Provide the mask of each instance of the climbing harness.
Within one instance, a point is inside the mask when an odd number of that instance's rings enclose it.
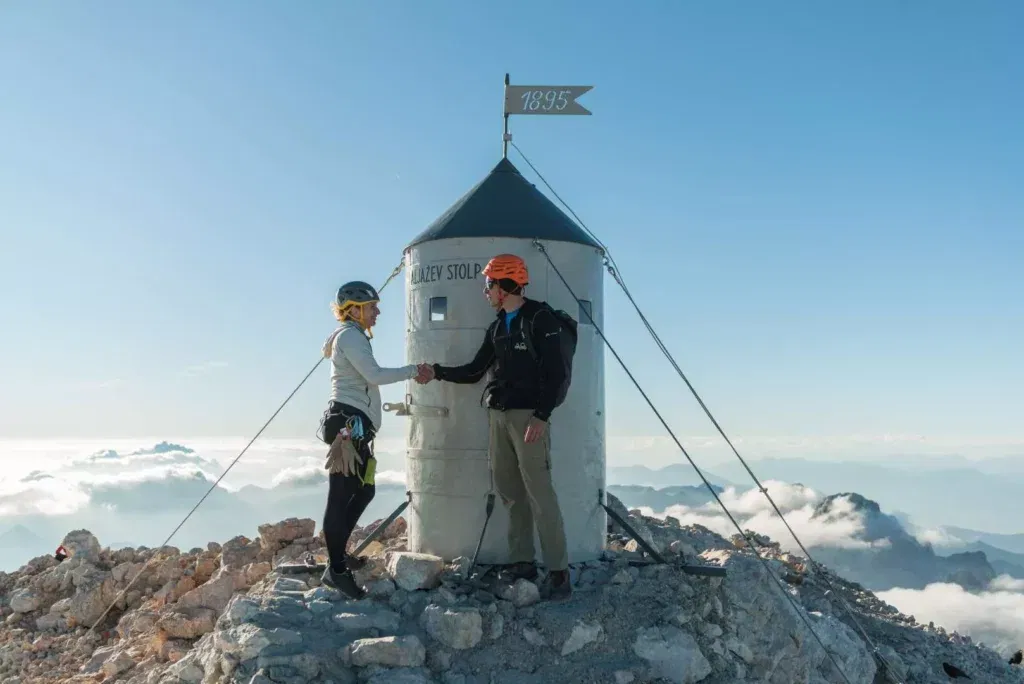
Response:
[[[518,146],[513,142],[513,146],[548,189],[573,217],[582,228],[596,241],[603,251],[604,264],[613,278],[619,285],[637,312],[647,330],[694,395],[703,409],[752,478],[760,491],[767,499],[807,558],[811,566],[829,587],[875,656],[881,663],[888,678],[896,684],[904,684],[867,633],[845,599],[835,588],[824,569],[813,558],[787,521],[767,490],[754,474],[682,371],[629,292],[607,247],[586,225],[552,187]],[[842,676],[845,681],[850,681],[834,657],[811,626],[804,611],[799,608],[793,598],[770,569],[765,560],[728,510],[712,486],[679,441],[593,319],[588,308],[583,305],[551,259],[540,240],[534,240],[534,245],[543,255],[590,321],[598,334],[621,365],[717,502],[759,560],[766,571],[789,601]]]
[[[298,391],[317,369],[325,358],[321,355],[316,363],[286,398],[255,435],[233,460],[184,518],[158,548],[166,547],[174,536],[215,489],[227,474],[231,470]],[[156,552],[153,555],[92,625],[87,632],[92,633],[108,614],[123,598],[138,579],[158,556]],[[403,269],[405,261],[404,254],[402,261],[395,267],[378,292],[382,291]]]

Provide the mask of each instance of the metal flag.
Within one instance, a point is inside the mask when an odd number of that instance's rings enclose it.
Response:
[[[505,85],[505,115],[592,115],[590,111],[575,100],[590,90],[594,86],[565,86]]]

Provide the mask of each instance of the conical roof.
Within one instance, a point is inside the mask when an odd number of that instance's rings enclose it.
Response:
[[[489,237],[505,237],[570,242],[596,247],[601,246],[523,176],[507,158],[503,158],[484,179],[471,189],[425,230],[409,243],[410,247],[424,242],[452,238]]]

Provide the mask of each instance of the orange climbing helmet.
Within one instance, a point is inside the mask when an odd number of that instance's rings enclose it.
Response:
[[[527,267],[523,259],[513,254],[501,254],[494,257],[487,263],[482,272],[485,277],[495,280],[511,280],[521,287],[527,285],[529,280],[529,275]]]

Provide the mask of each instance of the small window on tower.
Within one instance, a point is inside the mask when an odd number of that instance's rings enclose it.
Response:
[[[430,319],[432,322],[437,321],[442,321],[446,320],[447,312],[447,297],[432,297],[429,301],[429,305]]]
[[[591,318],[592,314],[592,305],[590,300],[581,300],[579,302],[579,314],[578,323],[589,325],[593,325],[593,322]]]

